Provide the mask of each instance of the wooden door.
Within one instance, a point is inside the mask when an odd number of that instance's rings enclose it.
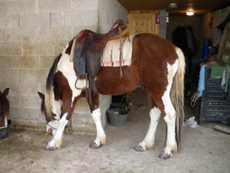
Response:
[[[159,35],[159,24],[156,24],[156,12],[157,14],[158,10],[128,10],[127,19],[127,24],[131,35],[132,34],[146,33],[150,33],[154,34]]]

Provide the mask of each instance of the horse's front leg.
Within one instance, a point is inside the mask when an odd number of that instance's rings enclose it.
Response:
[[[157,126],[160,118],[161,112],[158,108],[155,107],[151,109],[150,114],[150,123],[148,131],[143,141],[136,146],[135,147],[134,149],[137,151],[145,151],[147,149],[152,149],[154,147],[155,135]]]
[[[102,126],[101,119],[101,112],[100,108],[96,108],[98,109],[93,110],[92,115],[92,117],[94,121],[96,127],[97,135],[97,136],[93,143],[90,144],[90,148],[96,149],[101,147],[101,145],[106,144],[106,136],[104,130]]]
[[[87,100],[89,104],[91,112],[92,117],[94,121],[95,127],[96,125],[97,136],[95,140],[90,144],[90,148],[96,149],[101,147],[101,145],[106,144],[106,137],[101,121],[101,110],[99,106],[99,95],[96,93],[92,93],[91,96],[91,105],[88,97]]]
[[[62,138],[65,127],[68,122],[67,115],[67,113],[66,113],[60,118],[59,122],[58,127],[55,134],[53,138],[48,144],[46,147],[47,150],[60,149],[62,144]]]
[[[62,142],[63,133],[68,122],[71,116],[77,102],[81,97],[80,96],[76,98],[75,98],[73,102],[72,102],[70,98],[63,100],[62,109],[60,117],[58,124],[58,128],[57,126],[56,131],[53,138],[48,144],[46,148],[47,148],[47,150],[57,149],[61,148]]]

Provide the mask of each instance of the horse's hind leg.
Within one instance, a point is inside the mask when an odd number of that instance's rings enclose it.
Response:
[[[175,128],[176,124],[176,112],[172,104],[170,96],[171,89],[174,77],[178,66],[177,67],[177,63],[174,63],[172,66],[168,65],[168,73],[167,77],[168,83],[166,90],[163,95],[161,99],[162,100],[164,109],[161,110],[164,117],[164,119],[167,125],[167,137],[166,146],[163,151],[159,156],[162,159],[166,159],[171,157],[172,155],[172,151],[177,151],[176,134]],[[158,106],[160,107],[159,104]]]
[[[150,114],[150,123],[148,131],[143,141],[137,145],[134,149],[137,151],[143,151],[147,149],[152,149],[154,145],[155,135],[156,129],[160,118],[161,112],[159,108],[157,108],[155,103],[153,99],[152,98],[151,94],[147,91],[147,96],[150,109],[151,107]]]
[[[165,114],[164,119],[167,125],[167,137],[166,146],[163,151],[159,156],[162,159],[166,159],[171,157],[172,155],[172,151],[177,151],[176,135],[175,130],[176,116],[176,112],[172,104],[169,96],[165,97],[163,97],[163,101],[165,109],[166,116]]]

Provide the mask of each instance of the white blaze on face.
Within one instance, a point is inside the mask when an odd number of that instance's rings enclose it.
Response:
[[[63,51],[62,54],[62,55],[59,61],[57,69],[57,73],[59,70],[65,76],[68,81],[68,83],[72,91],[72,102],[73,104],[74,99],[81,94],[81,90],[77,90],[75,87],[75,83],[77,79],[77,77],[75,73],[74,66],[73,62],[70,61],[70,56],[67,54],[65,52],[68,47],[68,43],[66,47]],[[86,86],[86,80],[84,79],[82,80],[78,80],[77,85],[77,87],[82,88]],[[70,105],[72,106],[72,104]]]

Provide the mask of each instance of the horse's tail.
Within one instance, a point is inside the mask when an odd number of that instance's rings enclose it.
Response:
[[[57,67],[57,65],[61,56],[61,53],[55,60],[51,68],[46,81],[46,85],[45,102],[45,106],[46,116],[47,114],[46,118],[48,122],[49,121],[52,119],[52,112],[51,107],[52,109],[51,100],[52,99],[54,99],[53,96],[54,98],[53,94],[54,96],[53,89],[53,80]]]
[[[176,52],[178,56],[178,69],[176,75],[175,75],[171,91],[171,100],[174,107],[176,111],[176,136],[177,148],[179,152],[181,149],[181,138],[182,124],[184,120],[184,81],[185,65],[185,61],[183,52],[178,48],[176,48]]]

